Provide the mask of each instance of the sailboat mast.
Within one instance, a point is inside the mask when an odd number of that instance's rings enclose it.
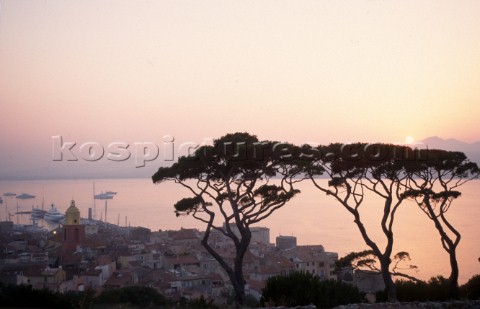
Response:
[[[96,206],[95,191],[95,181],[93,181],[93,220],[96,220]]]
[[[105,230],[107,227],[107,199],[105,199],[105,217],[104,221],[105,225]]]

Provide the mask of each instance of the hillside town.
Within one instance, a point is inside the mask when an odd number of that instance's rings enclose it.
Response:
[[[57,292],[94,290],[99,293],[106,289],[112,289],[135,285],[153,287],[160,293],[172,299],[195,299],[203,296],[221,304],[232,289],[227,275],[212,256],[201,246],[203,232],[197,229],[161,230],[153,232],[143,227],[122,227],[93,220],[89,210],[89,218],[83,219],[73,200],[66,212],[64,222],[51,231],[22,229],[10,221],[0,222],[0,240],[1,244],[0,281],[5,284],[30,285],[36,289],[45,288]],[[270,243],[270,230],[265,227],[253,227],[251,244],[244,260],[244,272],[246,280],[246,294],[258,300],[267,279],[273,276],[284,275],[297,271],[309,272],[323,279],[336,279],[335,262],[338,258],[338,253],[327,252],[322,245],[297,245],[297,239],[293,236],[277,236],[274,244]],[[215,244],[215,249],[228,261],[233,261],[235,254],[233,243],[219,232],[210,235],[210,241]]]

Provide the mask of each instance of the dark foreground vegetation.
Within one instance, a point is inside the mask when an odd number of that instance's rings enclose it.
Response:
[[[309,273],[300,272],[296,272],[289,275],[272,277],[267,280],[266,286],[263,290],[263,295],[261,301],[262,305],[267,306],[286,306],[290,307],[299,306],[303,306],[313,304],[318,308],[331,308],[340,305],[352,303],[358,303],[362,301],[363,296],[356,287],[352,285],[332,280],[321,281],[320,278]]]
[[[112,290],[106,290],[97,296],[95,296],[95,292],[91,290],[83,292],[70,292],[64,293],[52,292],[46,289],[38,290],[34,289],[30,286],[21,285],[17,286],[9,285],[4,285],[0,283],[0,308],[31,308],[96,309],[119,308],[129,309],[144,308],[163,308],[167,309],[171,308],[188,309],[204,308],[217,309],[218,307],[213,305],[212,301],[202,298],[189,301],[185,300],[175,301],[169,300],[152,288],[140,286],[133,286]]]
[[[320,281],[319,278],[307,273],[296,273],[286,276],[273,277],[267,280],[267,284],[263,292],[262,305],[275,306],[288,306],[292,307],[313,304],[320,308],[332,308],[339,305],[365,302],[365,295],[359,292],[357,288],[351,285],[335,281]],[[400,280],[395,282],[398,295],[398,300],[402,302],[423,301],[448,301],[456,299],[449,295],[450,289],[449,280],[441,276],[431,278],[428,282]],[[457,299],[466,300],[476,300],[480,299],[480,275],[475,275],[464,285],[460,287],[460,297]],[[386,302],[388,299],[387,291],[377,293],[377,302]]]
[[[450,293],[450,284],[447,278],[441,276],[433,277],[426,282],[420,281],[416,282],[407,280],[400,280],[395,283],[397,291],[398,300],[402,302],[419,301],[447,301],[455,299],[459,299],[464,300],[468,299],[472,300],[476,300],[480,299],[480,275],[474,275],[468,282],[459,288],[459,297],[453,297]],[[386,297],[385,293],[377,293],[377,301],[386,301]]]
[[[30,286],[21,285],[17,286],[0,284],[0,308],[58,308],[91,309],[121,308],[128,309],[144,308],[215,309],[220,308],[210,300],[203,297],[195,300],[183,300],[175,301],[168,299],[152,288],[140,286],[134,286],[111,290],[106,290],[96,296],[94,291],[57,293],[45,289],[37,291]],[[320,308],[332,308],[340,305],[365,302],[364,296],[355,286],[332,280],[322,281],[317,277],[307,273],[294,273],[289,275],[273,277],[267,280],[261,301],[261,306],[288,306],[292,307],[312,304]],[[398,293],[398,299],[403,302],[422,301],[449,301],[454,299],[449,296],[449,279],[439,276],[431,278],[428,282],[419,282],[400,280],[395,283]],[[460,287],[460,300],[480,300],[480,275],[475,275],[467,283]],[[387,292],[379,292],[377,296],[377,302],[383,302],[387,300]],[[252,302],[251,307],[256,307]]]

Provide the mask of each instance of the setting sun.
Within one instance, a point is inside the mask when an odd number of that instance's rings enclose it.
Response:
[[[406,136],[405,139],[405,143],[407,144],[411,144],[415,142],[415,140],[413,136]]]

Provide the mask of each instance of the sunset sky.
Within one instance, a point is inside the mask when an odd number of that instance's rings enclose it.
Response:
[[[410,141],[436,135],[471,142],[480,141],[480,1],[293,1],[271,0],[235,1],[183,0],[159,1],[91,0],[84,1],[46,0],[0,0],[0,179],[37,177],[96,176],[88,173],[88,169],[111,171],[121,169],[150,177],[152,171],[164,164],[162,146],[167,135],[175,137],[176,151],[182,142],[201,142],[206,138],[216,138],[230,132],[246,131],[262,138],[300,143],[309,142],[324,143],[358,141],[404,142],[408,136]],[[137,169],[134,162],[56,162],[52,161],[52,136],[62,136],[64,141],[81,143],[94,142],[106,147],[111,142],[152,142],[160,147],[159,159]]]

